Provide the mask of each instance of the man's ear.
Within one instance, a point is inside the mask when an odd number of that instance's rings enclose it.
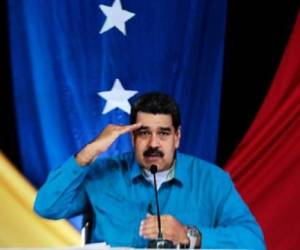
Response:
[[[181,126],[179,126],[175,132],[175,144],[176,150],[178,148],[180,144],[181,134]]]

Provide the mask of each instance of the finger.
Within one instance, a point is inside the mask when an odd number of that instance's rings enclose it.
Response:
[[[149,213],[146,214],[146,219],[149,221],[157,221],[157,216],[153,215]]]
[[[163,215],[162,214],[161,219],[162,230],[164,238],[165,239],[172,241],[174,240],[174,234],[175,236],[178,229],[176,225],[176,223],[174,223],[174,217],[173,217],[169,215]]]
[[[154,220],[154,218],[150,217],[152,218],[146,218],[145,220],[141,221],[140,228],[144,229],[153,228],[157,228],[157,222],[158,221]]]
[[[150,235],[152,234],[157,235],[158,233],[158,228],[157,228],[153,226],[154,227],[141,227],[140,230],[141,235]]]
[[[127,125],[122,127],[122,132],[121,130],[122,135],[124,133],[131,132],[141,127],[142,125],[142,123],[134,123],[136,124]]]
[[[146,217],[143,221],[146,223],[150,223],[151,222],[152,223],[157,221],[157,216],[153,215],[149,213],[148,214],[147,212]]]
[[[164,239],[169,240],[174,242],[178,242],[178,240],[176,236],[178,232],[177,232],[179,228],[176,226],[178,226],[176,222],[175,218],[169,215],[162,215],[161,218],[161,231],[163,238]],[[157,217],[149,214],[148,213],[146,219],[142,221],[140,228],[140,235],[148,239],[153,239],[157,238],[158,234],[158,228]]]
[[[149,214],[148,213],[146,219],[142,221],[141,225],[141,229],[145,231],[145,233],[151,232],[150,233],[154,230],[157,235],[158,231],[158,225],[157,216]],[[169,225],[168,226],[167,219],[166,217],[163,222],[163,220],[162,219],[161,230],[163,231],[165,227],[167,229]]]
[[[145,239],[151,239],[149,240],[153,239],[157,239],[158,238],[158,234],[153,231],[152,233],[148,233],[142,234],[142,233],[139,235]]]
[[[158,237],[158,229],[157,227],[154,227],[150,228],[143,229],[140,231],[140,235],[145,238],[148,239],[157,239]],[[174,235],[170,232],[169,232],[163,228],[161,230],[162,238],[168,240],[173,241],[174,239]]]
[[[140,235],[144,237],[144,238],[151,239],[157,238],[158,232],[158,231],[157,227],[153,224],[146,224],[142,222],[140,226],[140,230],[139,231]]]
[[[174,233],[173,235],[172,230],[168,230],[167,228],[163,228],[162,231],[163,239],[169,240],[172,241],[174,240]]]

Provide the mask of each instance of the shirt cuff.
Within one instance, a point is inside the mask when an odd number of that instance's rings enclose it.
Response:
[[[77,162],[75,156],[76,155],[72,155],[64,164],[64,168],[68,170],[68,171],[74,175],[81,174],[86,172],[89,171],[89,165],[85,166],[80,166]]]

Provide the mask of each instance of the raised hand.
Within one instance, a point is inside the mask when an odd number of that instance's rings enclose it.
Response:
[[[134,123],[136,124],[127,125],[123,126],[110,124],[98,135],[94,141],[84,147],[76,156],[76,160],[80,166],[84,166],[89,164],[90,163],[99,155],[104,152],[108,150],[108,149],[117,138],[121,135],[128,132],[131,132],[141,127],[142,123]]]

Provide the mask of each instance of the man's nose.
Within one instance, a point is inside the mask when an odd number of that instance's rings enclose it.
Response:
[[[158,136],[154,133],[153,132],[150,138],[149,146],[152,146],[150,147],[155,148],[159,146],[159,140]]]

